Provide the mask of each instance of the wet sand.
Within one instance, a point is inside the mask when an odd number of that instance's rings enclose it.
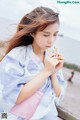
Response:
[[[74,76],[72,80],[73,83],[71,83],[67,82],[67,88],[66,95],[63,101],[64,102],[61,102],[60,106],[64,107],[68,112],[72,112],[70,113],[77,115],[75,116],[79,116],[79,118],[80,118],[79,114],[80,116],[80,73],[79,72],[75,72]],[[63,72],[65,80],[67,80],[71,74],[69,73],[72,71],[66,68],[63,68]]]

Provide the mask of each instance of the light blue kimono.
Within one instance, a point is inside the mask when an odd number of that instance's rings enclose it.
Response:
[[[2,97],[2,101],[4,104],[1,109],[3,108],[4,110],[4,112],[8,112],[15,104],[18,96],[23,86],[38,74],[44,69],[44,65],[40,59],[39,58],[33,51],[32,45],[27,45],[29,46],[25,46],[17,47],[11,50],[5,57],[0,64],[0,80],[3,86]],[[43,85],[40,90],[40,91],[44,92],[44,95],[32,118],[29,120],[57,120],[57,115],[56,105],[59,105],[60,101],[64,98],[66,87],[66,82],[65,82],[63,77],[62,70],[59,70],[57,73],[57,77],[62,89],[59,97],[56,97],[55,93],[53,87],[52,89],[51,79],[52,78],[48,77]],[[19,120],[23,120],[25,119],[18,117],[20,116],[15,116],[9,113],[9,117],[8,120],[12,120],[16,119]],[[47,52],[45,52],[45,59],[47,56]]]

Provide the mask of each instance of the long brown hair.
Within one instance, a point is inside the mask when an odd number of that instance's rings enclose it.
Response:
[[[53,11],[52,9],[45,7],[38,7],[34,9],[34,10],[27,14],[23,17],[18,25],[17,30],[13,37],[9,40],[6,42],[8,43],[7,48],[5,52],[5,55],[12,49],[15,47],[24,45],[26,46],[30,44],[32,44],[33,40],[33,38],[30,33],[36,33],[37,31],[41,31],[45,29],[47,26],[47,25],[57,22],[59,22],[59,18],[58,13]]]

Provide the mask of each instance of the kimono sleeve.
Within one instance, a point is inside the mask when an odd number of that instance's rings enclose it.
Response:
[[[23,86],[23,84],[24,86],[26,82],[26,78],[24,76],[24,66],[21,62],[20,60],[22,59],[19,57],[24,57],[19,53],[19,49],[17,54],[16,50],[13,51],[15,52],[11,51],[8,55],[5,56],[0,65],[0,67],[1,71],[0,69],[1,79],[0,77],[1,81],[2,85],[3,85],[2,96],[5,101],[5,103],[12,107],[13,106],[15,105],[17,98]]]
[[[62,101],[65,95],[66,91],[67,83],[64,79],[63,75],[62,70],[59,70],[57,74],[57,78],[59,82],[59,83],[61,86],[61,92],[59,97],[56,97],[56,94],[55,97],[55,102],[57,106],[61,103],[59,102]]]

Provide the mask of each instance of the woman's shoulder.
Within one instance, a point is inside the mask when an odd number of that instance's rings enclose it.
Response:
[[[27,50],[27,46],[18,46],[20,47],[16,47],[11,50],[6,56],[7,57],[9,57],[18,61],[21,61],[25,59]]]
[[[14,54],[14,56],[24,54],[22,53],[26,52],[26,46],[18,46],[20,47],[16,47],[11,50],[7,55],[13,56]]]

